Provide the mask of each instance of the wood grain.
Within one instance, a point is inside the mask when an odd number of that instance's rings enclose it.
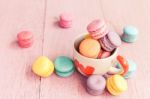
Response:
[[[139,38],[137,42],[132,44],[125,44],[124,42],[120,49],[119,54],[123,55],[128,58],[132,59],[136,62],[138,67],[136,73],[136,74],[132,79],[128,80],[128,83],[129,87],[127,92],[123,94],[119,97],[113,97],[109,95],[108,96],[109,99],[127,99],[127,97],[130,99],[149,99],[150,97],[147,92],[150,90],[150,88],[145,86],[146,85],[149,83],[150,83],[150,80],[148,80],[150,75],[149,71],[149,67],[148,67],[150,63],[146,61],[150,59],[150,56],[147,54],[145,53],[150,53],[149,49],[150,47],[150,45],[147,45],[145,49],[143,46],[145,43],[143,42],[148,42],[149,38],[150,40],[150,35],[148,34],[150,31],[149,29],[150,21],[149,17],[150,13],[148,13],[150,9],[148,8],[147,8],[150,4],[148,1],[136,0],[125,0],[127,1],[118,0],[112,1],[112,2],[108,0],[101,0],[101,5],[104,15],[105,19],[109,21],[113,26],[118,33],[121,34],[122,34],[122,30],[124,26],[128,25],[132,25],[136,26],[139,30],[140,31]],[[145,72],[146,76],[144,76],[144,74]]]
[[[0,60],[1,64],[0,75],[0,99],[66,99],[130,99],[150,99],[150,86],[149,88],[150,81],[149,79],[150,75],[150,71],[149,67],[150,63],[150,46],[149,42],[150,38],[150,28],[149,30],[150,22],[150,0],[0,0],[0,35]],[[137,63],[138,67],[136,73],[133,78],[128,80],[128,85],[129,87],[127,91],[119,96],[112,96],[108,93],[104,93],[103,95],[99,96],[92,96],[87,93],[85,88],[85,84],[86,78],[82,76],[76,71],[70,78],[61,78],[54,74],[48,78],[41,78],[34,75],[31,71],[31,66],[36,57],[43,55],[48,56],[53,62],[57,56],[63,55],[68,56],[72,58],[73,46],[73,42],[75,37],[80,34],[88,32],[86,30],[87,24],[94,19],[98,19],[99,18],[103,18],[111,25],[113,29],[120,34],[122,34],[122,30],[124,26],[129,25],[133,25],[137,27],[140,31],[139,38],[137,42],[132,44],[123,43],[119,50],[119,54],[132,59]],[[35,39],[34,45],[30,48],[26,49],[23,49],[18,46],[16,42],[16,36],[18,32],[23,30],[28,30],[34,33]],[[67,12],[73,14],[73,27],[68,29],[63,29],[58,26],[59,15],[64,12]]]
[[[47,0],[46,19],[45,31],[44,36],[44,55],[46,55],[50,57],[50,59],[54,60],[57,56],[63,55],[68,56],[72,58],[73,46],[73,42],[75,37],[80,34],[88,32],[86,30],[86,28],[87,24],[91,21],[96,18],[96,19],[103,16],[100,9],[100,4],[99,0],[92,1],[82,0],[56,0],[52,2],[52,1]],[[56,99],[62,98],[65,99],[80,99],[84,98],[91,99],[102,99],[107,98],[105,94],[101,96],[94,97],[88,94],[87,93],[85,89],[85,82],[86,78],[82,77],[79,73],[75,72],[71,77],[67,78],[60,78],[55,75],[55,74],[49,78],[41,80],[41,99],[49,99],[47,98]],[[74,19],[73,22],[73,27],[69,29],[63,29],[59,27],[58,26],[59,15],[65,12],[73,14]]]
[[[42,34],[43,28],[43,24],[44,0],[0,0],[0,23],[1,21],[0,28],[0,35],[1,33],[0,40],[1,40],[0,45],[0,59],[1,63],[0,76],[0,99],[39,99],[40,82],[40,78],[35,76],[31,71],[31,65],[34,59],[38,56],[42,54],[42,38],[43,32]],[[27,30],[33,32],[35,41],[34,45],[30,48],[26,49],[19,48],[16,42],[16,37],[18,32],[23,31],[23,30]]]

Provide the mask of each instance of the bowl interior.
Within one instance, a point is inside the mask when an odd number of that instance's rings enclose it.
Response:
[[[88,59],[97,60],[103,60],[107,59],[111,57],[116,53],[117,53],[117,49],[116,49],[112,52],[111,56],[107,57],[108,58],[99,59],[89,58],[84,56],[79,53],[79,46],[80,42],[84,39],[86,35],[89,35],[87,34],[83,34],[79,36],[75,39],[74,46],[75,51],[83,57]]]

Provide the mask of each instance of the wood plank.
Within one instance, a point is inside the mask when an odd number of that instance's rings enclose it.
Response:
[[[148,0],[125,0],[126,1],[120,0],[111,1],[109,0],[101,0],[101,5],[105,19],[112,25],[119,34],[122,34],[122,30],[124,26],[128,25],[132,25],[136,26],[139,30],[140,31],[139,38],[137,42],[133,44],[125,44],[124,42],[120,49],[119,54],[125,55],[124,56],[132,59],[137,63],[138,67],[136,73],[132,79],[128,80],[128,83],[129,87],[128,91],[118,97],[114,97],[109,95],[106,97],[109,99],[150,99],[150,94],[149,96],[150,88],[146,86],[150,83],[149,77],[150,75],[149,68],[150,62],[146,61],[150,59],[150,55],[149,57],[150,51],[149,52],[150,46],[148,45],[145,47],[142,46],[146,44],[143,42],[148,42],[148,41],[150,38],[150,33],[149,35],[150,29],[149,31],[150,20],[149,15],[150,17],[150,7],[149,9],[150,4]],[[146,76],[143,75],[145,74]]]
[[[31,71],[31,65],[34,59],[38,56],[42,54],[42,49],[43,23],[44,13],[43,15],[44,9],[44,0],[0,0],[0,23],[1,21],[0,28],[0,35],[1,33],[0,40],[1,40],[0,45],[0,59],[1,63],[0,76],[1,80],[0,81],[0,99],[39,99],[40,82],[40,78],[35,76]],[[30,31],[34,33],[35,39],[34,45],[30,48],[26,49],[19,48],[16,42],[16,36],[18,32],[23,31],[21,30],[26,30]]]
[[[54,1],[47,0],[46,24],[45,28],[44,41],[44,55],[46,55],[52,59],[53,60],[58,56],[63,55],[67,56],[72,57],[73,47],[73,42],[75,37],[80,34],[88,32],[86,30],[86,28],[87,24],[94,19],[96,19],[103,16],[101,12],[99,0],[90,1],[84,0],[52,0]],[[56,99],[61,99],[59,98],[68,99],[84,99],[82,98],[91,99],[105,99],[106,95],[104,94],[100,96],[95,97],[95,96],[88,95],[85,89],[85,82],[86,78],[82,77],[79,73],[75,72],[71,77],[67,78],[61,78],[57,77],[54,73],[50,78],[43,79],[42,77],[41,84],[41,99],[49,99],[47,98]],[[60,28],[55,24],[58,20],[59,15],[64,12],[67,12],[73,14],[74,18],[73,23],[73,27],[69,29],[64,29]]]

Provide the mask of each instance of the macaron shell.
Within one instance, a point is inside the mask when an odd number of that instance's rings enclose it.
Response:
[[[59,24],[61,27],[66,28],[70,28],[72,26],[72,22],[68,22],[60,21]]]
[[[126,26],[125,28],[124,26],[123,32],[129,35],[137,35],[138,33],[138,31],[136,27],[132,26]]]
[[[60,56],[56,58],[55,63],[54,61],[56,71],[63,72],[68,72],[74,69],[74,64],[72,60],[68,57],[64,56]]]
[[[23,31],[19,33],[18,33],[17,37],[19,41],[22,40],[20,41],[25,40],[32,39],[33,38],[33,34],[31,32],[27,31]]]
[[[101,50],[99,53],[98,58],[99,59],[101,59],[109,57],[111,54],[111,52],[109,52]]]
[[[87,87],[86,89],[88,93],[95,96],[100,95],[104,93],[104,90],[94,90],[90,89]]]
[[[91,31],[91,35],[94,37],[95,36],[100,36],[105,35],[105,33],[107,30],[107,26],[105,25],[100,28],[92,32]]]
[[[123,91],[120,91],[116,85],[115,86],[113,76],[111,76],[110,81],[110,85],[113,90],[117,93],[121,93]]]
[[[108,38],[113,45],[117,47],[121,45],[121,39],[119,35],[117,33],[113,32],[110,32],[107,34]]]
[[[122,92],[127,90],[127,82],[126,81],[122,76],[118,75],[114,75],[112,78],[112,85],[114,85],[113,89],[114,87],[118,92]]]
[[[47,77],[52,74],[54,70],[54,66],[52,62],[53,61],[50,61],[47,57],[43,56],[42,56],[38,58],[34,61],[34,62],[32,66],[32,71],[36,74],[42,77]]]
[[[99,75],[93,75],[89,76],[89,78],[87,80],[87,85],[89,89],[95,90],[99,91],[97,90],[104,90],[105,88],[106,83],[105,78]],[[98,86],[99,86],[99,87],[98,88]]]
[[[105,36],[108,32],[108,30],[104,30],[106,31],[101,33],[98,31],[96,32],[100,34],[94,35],[91,34],[91,36],[92,38],[97,40]],[[94,33],[93,32],[93,34],[94,34]]]
[[[72,71],[68,72],[62,72],[56,71],[56,74],[61,77],[67,77],[71,76],[74,72],[74,68]]]
[[[97,40],[98,39],[99,39],[104,36],[108,33],[107,30],[108,32],[107,26],[108,25],[106,25],[104,20],[95,20],[91,22],[87,27],[87,29],[92,38]]]
[[[79,48],[80,55],[81,54],[84,56],[91,58],[97,58],[98,55],[100,50],[101,50],[101,47],[98,41],[93,39],[85,39],[80,43]]]
[[[60,21],[64,21],[69,22],[67,21],[72,21],[73,18],[71,14],[65,13],[64,13],[60,15]]]
[[[123,35],[121,37],[122,41],[129,43],[132,43],[136,41],[138,37],[138,35],[139,33],[137,28],[133,26],[128,26],[124,27],[123,31]]]
[[[87,26],[87,30],[90,32],[92,32],[98,29],[100,29],[104,24],[105,26],[105,22],[102,20],[94,20]]]
[[[24,41],[20,41],[18,42],[19,46],[23,48],[27,48],[33,45],[33,40],[29,40],[25,42]]]
[[[99,41],[102,47],[105,51],[110,51],[110,52],[114,50],[115,48],[115,46],[110,43],[108,38],[107,35],[99,39]]]
[[[112,87],[110,83],[111,81],[111,79],[109,77],[107,80],[107,89],[112,95],[116,95],[115,96],[120,94],[120,93],[115,91]]]
[[[128,36],[123,34],[121,38],[121,40],[125,42],[130,43],[136,42],[137,38],[132,38],[126,37]]]

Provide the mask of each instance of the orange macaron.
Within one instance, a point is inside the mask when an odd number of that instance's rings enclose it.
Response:
[[[86,57],[91,58],[97,58],[97,56],[98,56],[101,49],[100,43],[96,40],[92,39],[85,39],[82,41],[81,42],[79,46],[79,50],[80,54],[81,54]]]

